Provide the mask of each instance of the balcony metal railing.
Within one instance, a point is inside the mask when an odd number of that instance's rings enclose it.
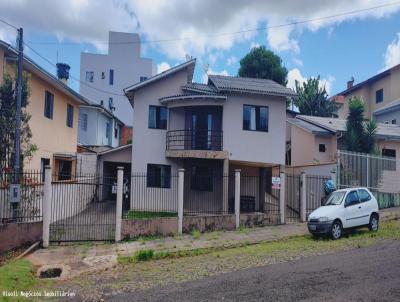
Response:
[[[214,130],[171,130],[167,131],[166,138],[166,150],[200,150],[223,151],[223,132]]]

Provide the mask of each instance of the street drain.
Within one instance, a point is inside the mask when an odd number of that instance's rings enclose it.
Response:
[[[44,270],[40,272],[39,278],[57,278],[61,276],[62,270],[61,268],[51,268]]]

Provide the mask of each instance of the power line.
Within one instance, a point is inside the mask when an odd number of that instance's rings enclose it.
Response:
[[[17,27],[6,21],[5,20],[0,18],[0,22],[1,22],[17,30],[18,30],[18,27]]]
[[[77,78],[73,77],[75,76],[70,75],[70,78],[80,83],[81,84],[97,91],[111,95],[118,96],[126,96],[123,94],[121,94],[104,90],[94,87]],[[56,68],[57,68],[57,65],[55,64],[30,46],[26,43],[23,44],[39,57],[45,61],[52,66]]]
[[[319,21],[327,20],[345,16],[349,15],[353,15],[361,13],[368,11],[379,9],[391,6],[395,6],[400,5],[400,1],[397,1],[372,7],[350,11],[340,13],[321,17],[308,19],[275,25],[268,26],[226,33],[212,34],[207,35],[207,37],[220,37],[233,35],[259,31],[265,31],[271,29],[276,29]],[[114,45],[133,44],[145,44],[156,43],[173,42],[189,40],[193,40],[194,38],[186,37],[188,38],[173,38],[169,39],[149,40],[140,41],[122,42],[113,42],[103,41],[95,42],[98,44],[110,44]],[[30,41],[29,43],[33,44],[54,45],[79,45],[83,43],[79,42],[40,42]]]

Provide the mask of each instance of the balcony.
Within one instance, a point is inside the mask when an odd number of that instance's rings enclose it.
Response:
[[[210,130],[169,130],[166,135],[166,157],[178,157],[183,158],[187,157],[192,158],[199,158],[222,159],[227,158],[227,152],[223,151],[223,135],[222,131]]]

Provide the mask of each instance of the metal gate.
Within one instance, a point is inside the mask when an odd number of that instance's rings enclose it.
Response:
[[[59,176],[53,176],[52,187],[51,217],[50,230],[50,242],[79,241],[106,241],[115,239],[116,203],[116,187],[117,179],[113,177],[94,175],[82,175],[80,176],[73,176],[71,179],[59,181]]]
[[[300,222],[300,175],[286,174],[286,184],[285,189],[286,187],[285,198],[286,196],[285,205],[285,222],[290,223]]]

